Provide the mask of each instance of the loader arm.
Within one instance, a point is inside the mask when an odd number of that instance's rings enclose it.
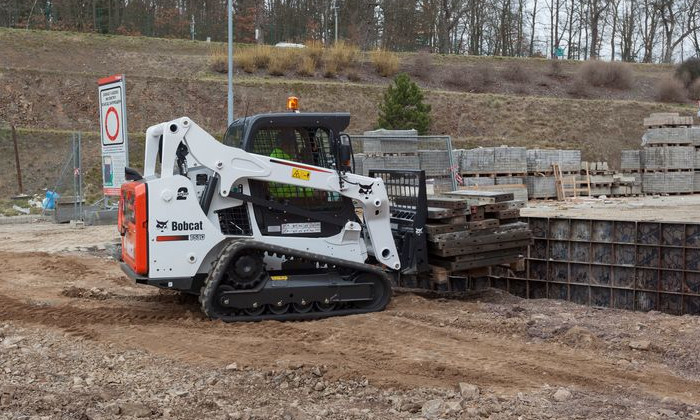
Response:
[[[362,206],[364,219],[374,256],[379,262],[393,270],[398,270],[402,267],[390,227],[390,217],[389,202],[384,182],[379,178],[371,178],[349,173],[344,173],[331,169],[250,153],[241,149],[224,145],[187,117],[183,117],[169,122],[152,126],[147,130],[144,177],[155,176],[157,153],[161,150],[161,168],[176,168],[176,153],[181,143],[187,146],[190,156],[198,164],[211,170],[219,176],[218,191],[221,197],[229,197],[234,193],[233,189],[240,179],[258,180],[332,192],[355,200]],[[174,170],[161,169],[161,178],[177,175]]]

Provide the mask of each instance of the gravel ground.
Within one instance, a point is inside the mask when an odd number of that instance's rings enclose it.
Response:
[[[411,294],[398,294],[385,312],[310,322],[225,324],[204,319],[194,302],[177,294],[133,284],[121,274],[108,252],[115,233],[107,228],[75,228],[45,224],[0,226],[0,360],[0,419],[200,418],[205,419],[454,419],[669,418],[700,419],[700,317],[594,309],[561,301],[520,299],[496,290],[465,294],[452,299],[429,299]]]

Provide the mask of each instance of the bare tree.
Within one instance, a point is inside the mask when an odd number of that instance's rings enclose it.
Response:
[[[621,0],[610,0],[610,4],[611,25],[610,45],[611,53],[611,61],[614,61],[616,57],[616,36],[618,31],[619,9]]]
[[[590,58],[597,59],[599,54],[598,48],[600,41],[600,26],[603,20],[604,13],[610,5],[610,0],[588,0],[588,11],[590,34]]]
[[[547,4],[550,14],[550,57],[554,57],[557,49],[559,48],[564,35],[567,29],[568,23],[566,19],[561,19],[561,14],[564,3],[564,0],[550,0]],[[562,21],[564,26],[560,26]]]
[[[534,53],[534,48],[536,28],[537,16],[537,0],[533,0],[533,7],[530,16],[531,20],[530,31],[530,37],[529,54],[531,57]]]
[[[639,29],[643,45],[643,55],[642,62],[647,63],[651,63],[653,60],[653,53],[656,42],[656,37],[658,29],[659,16],[658,9],[652,0],[641,0],[641,3],[638,9],[639,13],[640,27]]]
[[[656,4],[663,32],[663,41],[662,62],[671,64],[674,50],[685,38],[698,29],[694,19],[685,19],[689,16],[696,16],[698,4],[697,0],[658,0]],[[680,34],[678,28],[683,22],[687,22],[687,27],[685,24],[680,30]]]
[[[625,0],[620,25],[620,57],[622,61],[630,62],[634,61],[636,57],[635,44],[636,28],[637,2],[636,0]]]

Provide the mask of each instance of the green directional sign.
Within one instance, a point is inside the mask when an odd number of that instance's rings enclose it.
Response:
[[[558,58],[562,58],[564,55],[564,48],[560,47],[559,47],[555,49],[555,54]]]

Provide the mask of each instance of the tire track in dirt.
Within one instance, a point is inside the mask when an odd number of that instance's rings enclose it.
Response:
[[[673,397],[688,402],[697,402],[697,382],[680,378],[658,367],[649,366],[637,372],[626,371],[592,353],[579,351],[552,344],[529,345],[511,340],[398,318],[390,310],[384,313],[300,323],[263,323],[209,326],[206,322],[186,326],[172,325],[143,325],[134,330],[122,327],[101,332],[100,339],[146,349],[151,352],[193,363],[212,363],[220,365],[235,361],[241,366],[279,368],[279,363],[294,362],[309,365],[327,365],[327,378],[369,378],[373,383],[387,387],[408,388],[422,386],[452,387],[461,382],[471,382],[507,393],[540,388],[546,384],[577,387],[599,391],[633,386],[648,394]]]
[[[89,308],[83,308],[67,305],[52,306],[27,303],[4,295],[0,295],[0,319],[7,320],[41,324],[66,329],[84,325],[121,325],[125,324],[136,325],[143,325],[172,320],[180,320],[185,319],[183,313],[168,313],[167,311],[141,310],[130,307],[104,306]]]
[[[459,382],[470,382],[506,393],[539,388],[546,384],[599,390],[635,387],[647,394],[673,397],[683,401],[696,403],[698,383],[675,376],[661,366],[649,363],[637,371],[626,370],[607,360],[600,352],[572,348],[555,343],[529,343],[486,325],[450,324],[457,314],[460,318],[479,307],[472,302],[452,301],[446,304],[409,295],[399,295],[385,312],[304,322],[266,322],[230,324],[207,321],[198,311],[197,306],[179,303],[177,295],[158,296],[151,288],[137,287],[133,296],[119,294],[122,286],[106,279],[117,263],[97,259],[36,253],[6,253],[0,253],[0,269],[4,269],[4,276],[19,276],[12,283],[0,282],[0,320],[8,320],[60,329],[70,335],[114,344],[120,347],[141,349],[189,364],[211,364],[219,366],[235,361],[241,366],[275,369],[286,363],[328,366],[328,379],[367,377],[375,384],[388,387],[409,388],[424,386],[453,387]],[[107,297],[99,300],[61,295],[63,289],[53,284],[76,269],[82,269],[85,283],[107,286]],[[32,290],[44,290],[44,294],[29,301],[23,278],[37,281]],[[45,283],[48,289],[39,289]]]

